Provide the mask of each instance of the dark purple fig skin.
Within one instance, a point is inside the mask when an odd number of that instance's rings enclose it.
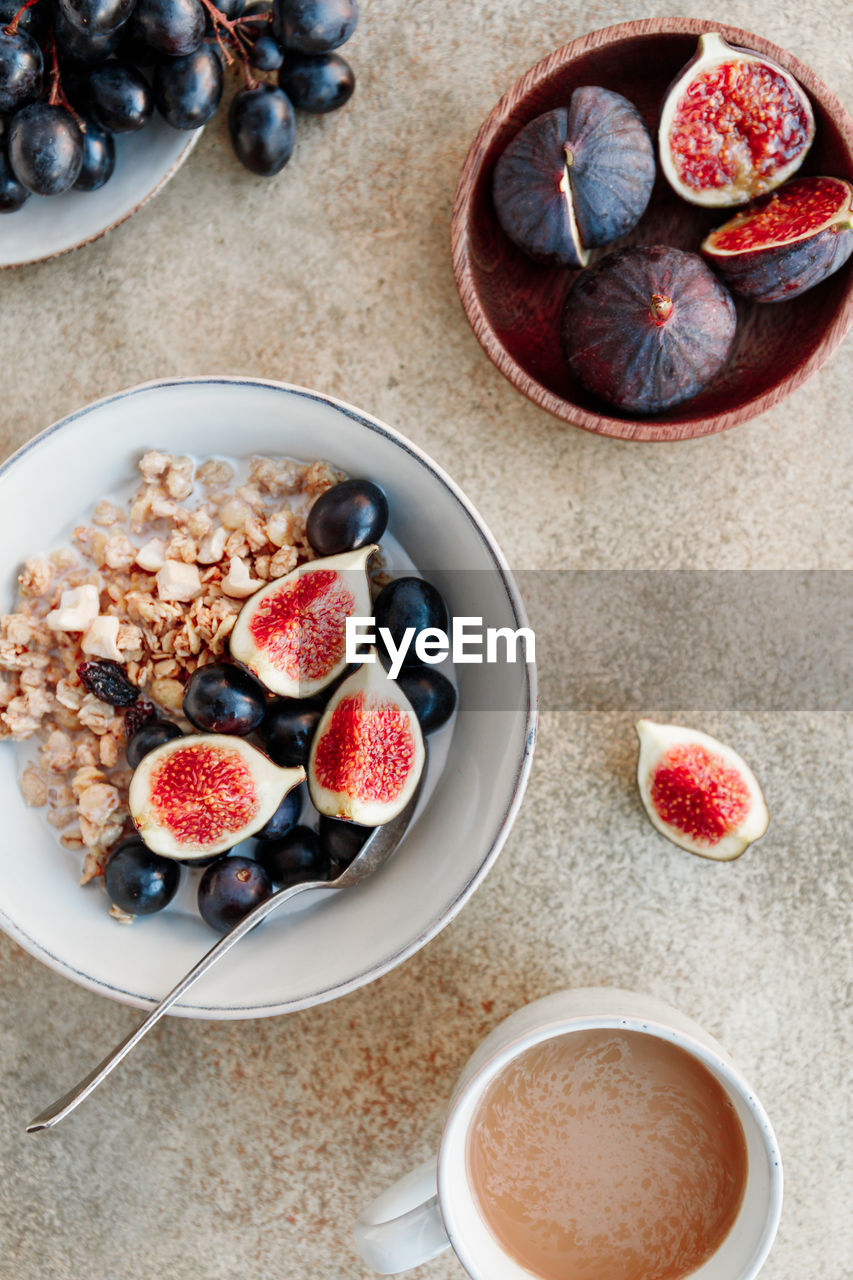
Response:
[[[561,342],[564,356],[572,371],[589,390],[619,408],[640,414],[657,414],[696,395],[724,366],[730,353],[736,329],[736,310],[728,292],[699,256],[666,246],[626,248],[610,254],[578,276],[568,294],[561,321]],[[665,323],[656,324],[649,307],[654,294],[672,300],[672,311]]]
[[[626,234],[636,225],[648,205],[656,174],[654,147],[649,132],[635,107],[620,94],[598,87],[588,86],[576,89],[571,98],[568,122],[568,144],[572,154],[570,177],[576,217],[582,243],[586,248],[606,246]]]
[[[764,250],[722,257],[709,254],[709,259],[731,290],[743,297],[762,303],[780,302],[794,298],[823,281],[844,265],[853,253],[853,229],[842,225],[828,228],[809,239],[787,246],[778,246]]]
[[[493,198],[498,219],[505,233],[519,248],[538,261],[555,265],[577,268],[583,264],[566,199],[560,185],[565,173],[565,147],[568,130],[568,110],[559,108],[534,119],[512,141],[497,161],[493,179]]]
[[[578,251],[611,243],[634,228],[648,205],[655,178],[654,148],[648,131],[635,107],[618,93],[587,85],[574,91],[568,108],[558,108],[532,120],[513,140],[496,163],[493,181],[494,205],[503,230],[520,248],[538,261],[576,268],[584,264],[584,255]],[[575,228],[563,188],[566,171],[570,185]]]

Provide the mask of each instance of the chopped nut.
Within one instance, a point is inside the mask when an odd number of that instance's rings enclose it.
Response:
[[[98,589],[90,584],[86,584],[62,592],[59,608],[47,613],[46,624],[52,631],[69,631],[84,632],[98,614],[100,607]]]
[[[157,574],[157,588],[159,599],[167,601],[189,601],[194,599],[200,594],[202,589],[198,567],[195,565],[185,564],[181,561],[167,560]]]
[[[118,646],[117,642],[120,623],[117,617],[109,615],[102,615],[95,618],[89,626],[82,639],[81,646],[83,652],[94,656],[119,662],[123,661],[123,656]]]
[[[251,577],[249,569],[244,561],[236,557],[231,557],[228,572],[221,582],[222,591],[228,596],[236,598],[244,598],[254,594],[263,584],[262,580]]]
[[[222,558],[228,536],[227,530],[219,525],[212,533],[208,533],[203,537],[199,546],[197,558],[200,564],[205,565],[214,564]]]
[[[136,551],[135,563],[148,572],[156,573],[165,564],[165,542],[162,538],[156,537],[149,540]]]

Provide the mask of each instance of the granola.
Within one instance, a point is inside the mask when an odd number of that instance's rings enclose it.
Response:
[[[124,508],[106,496],[94,505],[90,522],[73,529],[72,544],[26,561],[18,577],[20,595],[15,612],[0,616],[0,738],[37,745],[24,766],[20,784],[25,803],[41,809],[65,848],[83,855],[81,884],[102,876],[109,851],[129,827],[127,793],[131,774],[125,756],[124,714],[86,691],[76,674],[80,663],[95,658],[120,662],[140,693],[172,717],[180,717],[184,685],[195,668],[220,659],[244,600],[267,581],[284,575],[314,555],[305,535],[306,513],[317,496],[344,477],[322,460],[303,465],[290,459],[253,457],[242,483],[230,463],[216,457],[200,464],[152,449],[139,460],[140,483]]]

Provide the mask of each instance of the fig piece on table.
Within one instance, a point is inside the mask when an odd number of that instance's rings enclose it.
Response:
[[[247,600],[229,637],[232,656],[251,670],[267,689],[286,698],[308,699],[334,681],[346,667],[346,619],[351,616],[369,616],[372,610],[366,564],[377,547],[372,544],[342,555],[317,559],[299,566],[289,574],[267,584]]]
[[[305,779],[304,768],[281,769],[241,737],[216,734],[199,734],[171,740],[147,753],[135,770],[130,785],[128,802],[131,816],[145,844],[156,853],[186,861],[198,861],[226,851],[245,838],[256,833],[272,818],[285,796]]]
[[[667,91],[659,123],[659,153],[662,170],[675,192],[690,203],[714,208],[740,205],[781,185],[799,169],[814,139],[815,121],[809,98],[796,79],[776,62],[751,50],[731,45],[717,32],[701,35],[698,50]]]
[[[728,291],[699,256],[666,246],[636,247],[615,251],[578,275],[567,297],[561,321],[561,340],[564,357],[573,373],[587,388],[607,402],[631,413],[650,414],[661,412],[696,395],[722,370],[728,360],[736,329],[736,311]]]
[[[374,653],[374,661],[368,661],[341,685],[327,706],[314,737],[308,767],[310,798],[320,814],[374,828],[390,821],[402,811],[416,790],[427,757],[417,716],[399,685],[388,677]]]
[[[757,200],[707,236],[701,250],[733,291],[754,301],[767,303],[790,300],[821,282],[841,268],[853,253],[853,186],[845,180],[829,177],[796,178],[768,195]]]
[[[647,815],[658,831],[683,849],[710,859],[726,861],[739,857],[750,844],[764,835],[770,820],[761,787],[752,771],[734,750],[709,735],[679,726],[657,724],[644,718],[637,723],[640,746],[638,765],[638,786]]]
[[[534,119],[511,141],[496,164],[493,181],[494,205],[503,230],[518,247],[539,261],[574,268],[586,266],[591,248],[608,245],[635,227],[648,205],[655,178],[654,150],[650,134],[634,105],[618,93],[594,86],[584,86],[573,91],[568,108],[557,108]]]

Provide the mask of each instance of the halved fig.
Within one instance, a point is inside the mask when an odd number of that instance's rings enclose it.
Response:
[[[800,167],[812,143],[815,129],[814,116],[807,94],[792,75],[774,61],[748,49],[730,45],[718,32],[702,34],[696,54],[675,80],[665,96],[659,127],[659,151],[662,170],[678,195],[696,205],[724,207],[742,204],[781,185]]]
[[[310,800],[321,814],[371,827],[380,826],[398,816],[416,790],[426,759],[423,739],[417,716],[399,685],[387,676],[378,660],[364,664],[340,686],[328,704],[313,739],[308,768]]]
[[[345,628],[347,617],[371,615],[371,593],[366,567],[370,555],[377,549],[375,543],[350,552],[305,563],[286,576],[268,583],[247,600],[230,635],[231,656],[246,665],[270,691],[283,696],[302,699],[319,692],[336,679],[346,667]]]
[[[648,131],[635,106],[619,94],[593,85],[574,90],[567,108],[557,108],[534,119],[511,141],[496,164],[492,190],[499,222],[511,240],[536,260],[575,268],[587,265],[590,248],[610,244],[635,226],[648,204],[655,178],[654,148]]]
[[[135,770],[129,787],[129,809],[134,822],[147,847],[156,853],[186,861],[202,860],[224,851],[262,828],[277,810],[285,795],[305,779],[304,768],[281,768],[242,738],[221,734],[199,734],[169,741],[145,755]]]
[[[658,724],[644,718],[636,724],[640,742],[638,781],[641,798],[651,822],[663,835],[685,850],[714,860],[731,860],[740,856],[750,844],[765,834],[769,821],[768,810],[758,781],[740,756],[730,748],[709,735],[682,727]]]
[[[658,413],[696,395],[722,369],[728,358],[736,328],[736,310],[728,292],[699,256],[666,246],[634,247],[616,251],[579,274],[568,294],[560,323],[563,355],[576,377],[591,391],[620,408],[637,413]]]
[[[828,177],[797,178],[747,207],[709,235],[702,244],[702,251],[734,292],[759,302],[777,302],[796,297],[836,272],[853,253],[853,186],[845,180]]]

